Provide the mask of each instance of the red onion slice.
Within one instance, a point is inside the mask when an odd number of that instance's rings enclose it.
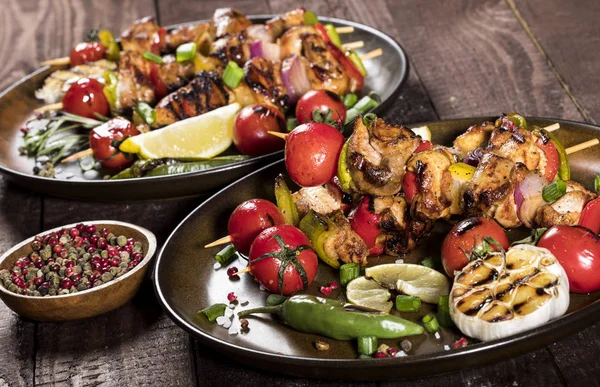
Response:
[[[516,188],[514,194],[515,203],[517,207],[517,214],[522,223],[528,228],[532,228],[533,226],[536,214],[538,208],[546,204],[542,196],[543,189],[548,183],[545,178],[531,171]]]
[[[290,103],[294,103],[303,95],[311,89],[310,81],[303,65],[300,59],[301,58],[294,54],[284,60],[282,64],[282,80],[287,89]]]
[[[262,57],[270,61],[280,61],[280,46],[276,44],[258,40],[250,43],[250,54],[251,58]]]
[[[250,54],[251,58],[260,57],[264,56],[263,55],[262,47],[262,43],[260,40],[256,40],[250,44]]]
[[[251,25],[246,29],[248,36],[249,40],[258,40],[269,43],[273,42],[273,37],[269,29],[265,25],[257,24],[255,25]]]

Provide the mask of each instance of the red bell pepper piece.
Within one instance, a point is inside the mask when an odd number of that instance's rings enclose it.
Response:
[[[414,197],[419,193],[419,186],[416,172],[407,171],[404,176],[402,183],[402,190],[404,194],[405,198],[409,204],[413,201]]]
[[[579,225],[587,228],[596,234],[600,234],[600,198],[597,198],[587,203],[582,211],[581,216],[579,221]]]
[[[161,27],[155,34],[153,38],[153,40],[151,48],[151,52],[155,54],[160,55],[163,48],[164,48],[165,44],[165,39],[167,34],[167,30],[163,27]]]
[[[346,72],[349,77],[353,80],[358,90],[362,90],[364,83],[364,78],[360,72],[342,50],[333,43],[330,38],[325,28],[322,24],[318,23],[315,27],[319,35],[326,43],[327,47],[329,51],[332,55],[342,66]]]
[[[160,77],[160,68],[158,64],[152,63],[151,67],[150,76],[150,80],[154,87],[155,95],[158,101],[164,97],[168,94],[168,90],[166,86],[162,81]]]
[[[377,243],[377,237],[381,234],[381,230],[379,226],[380,219],[380,215],[370,211],[371,198],[367,196],[364,196],[356,208],[355,207],[349,216],[352,229],[363,239],[370,251],[370,255],[379,255],[383,253],[384,247],[383,245]]]
[[[536,142],[536,146],[541,149],[544,153],[547,159],[547,163],[544,176],[548,182],[552,182],[556,175],[559,168],[559,163],[560,161],[558,152],[553,142],[548,140],[545,145],[541,137]]]
[[[415,153],[423,152],[424,151],[428,151],[433,149],[433,146],[431,142],[427,140],[422,140],[419,144],[415,151]]]

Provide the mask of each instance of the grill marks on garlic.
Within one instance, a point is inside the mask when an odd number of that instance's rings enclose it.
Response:
[[[568,281],[565,271],[552,254],[545,249],[527,245],[521,245],[511,248],[507,253],[495,252],[469,263],[462,271],[457,274],[450,295],[450,309],[451,315],[458,328],[466,335],[485,341],[501,338],[538,326],[565,313],[569,304],[569,293]]]

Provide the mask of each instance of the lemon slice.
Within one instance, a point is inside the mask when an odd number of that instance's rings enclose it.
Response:
[[[346,299],[352,304],[389,313],[393,305],[393,302],[389,301],[391,294],[387,289],[382,288],[380,284],[373,280],[362,277],[358,277],[347,284],[346,291]]]
[[[426,126],[422,126],[420,127],[412,128],[413,133],[419,136],[424,140],[432,142],[431,141],[431,133],[430,129]]]
[[[221,153],[230,147],[232,142],[234,120],[237,113],[241,108],[241,104],[233,103],[198,116],[179,121],[166,127],[126,139],[120,146],[121,152],[134,153],[145,159],[162,158],[211,158]]]
[[[433,269],[421,265],[411,264],[384,264],[365,269],[365,276],[374,280],[382,286],[393,289],[408,295],[419,297],[423,302],[437,304],[440,297],[449,294],[450,285],[447,277],[443,274]]]

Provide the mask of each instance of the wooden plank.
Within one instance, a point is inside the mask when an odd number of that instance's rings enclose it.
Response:
[[[549,0],[517,1],[509,0],[508,3],[513,6],[517,15],[522,17],[523,26],[539,44],[538,50],[541,50],[565,88],[579,106],[583,114],[589,122],[600,123],[600,112],[597,108],[600,104],[600,96],[597,91],[597,86],[600,82],[600,76],[597,65],[600,61],[600,53],[597,49],[600,45],[600,25],[595,22],[600,16],[600,2],[592,0],[580,0],[572,2],[566,2],[558,0]]]
[[[266,0],[237,0],[226,2],[219,0],[188,1],[179,3],[175,7],[170,0],[157,0],[160,14],[160,20],[162,25],[167,25],[199,20],[209,19],[213,16],[215,9],[223,7],[232,7],[236,8],[246,15],[266,14],[270,13]]]
[[[0,302],[0,341],[3,349],[0,353],[0,386],[34,386],[34,367],[35,345],[34,339],[35,323],[21,319]],[[40,231],[41,215],[41,198],[32,193],[10,184],[2,177],[0,177],[0,234],[0,252],[4,252],[14,245]]]

